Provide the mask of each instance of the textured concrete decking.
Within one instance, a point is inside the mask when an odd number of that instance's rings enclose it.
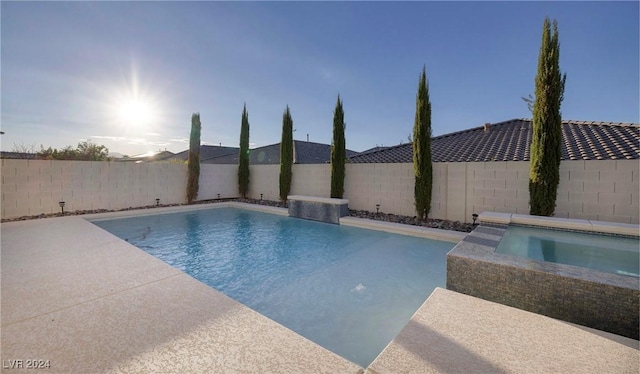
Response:
[[[638,341],[582,327],[521,310],[443,289],[437,288],[399,334],[369,366],[368,373],[393,373],[397,372],[428,373],[638,373],[640,369],[640,353],[638,349]]]
[[[259,372],[358,373],[362,369],[188,276],[79,217],[66,217],[1,224],[1,357],[6,368],[11,360],[50,359],[51,370],[26,370],[30,372],[67,372],[82,373],[105,372]],[[424,372],[510,372],[529,373],[554,372],[611,373],[638,372],[640,357],[636,341],[598,333],[545,317],[438,288],[418,311],[401,333],[369,367],[369,373]],[[160,208],[148,211],[108,213],[104,217],[161,212]],[[176,207],[162,211],[187,209]]]

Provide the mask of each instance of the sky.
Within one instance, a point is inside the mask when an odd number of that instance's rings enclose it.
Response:
[[[336,99],[340,94],[345,114],[347,149],[358,151],[408,142],[413,126],[419,77],[426,66],[432,112],[432,132],[435,136],[531,115],[522,97],[533,93],[544,17],[558,20],[561,70],[567,74],[562,119],[640,123],[639,1],[628,2],[92,2],[0,2],[0,10],[1,140],[1,150],[61,148],[87,140],[107,146],[111,152],[132,155],[161,150],[179,152],[188,148],[192,113],[200,113],[203,144],[238,147],[243,104],[249,112],[251,148],[280,142],[283,113],[288,104],[294,122],[294,139],[330,144]]]

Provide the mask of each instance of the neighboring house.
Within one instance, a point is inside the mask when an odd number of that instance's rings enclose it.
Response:
[[[206,161],[216,158],[231,155],[237,155],[239,151],[238,147],[217,146],[207,145],[200,145],[200,162],[203,163]],[[189,150],[185,150],[174,155],[173,159],[188,161],[188,156]]]
[[[331,153],[331,145],[298,140],[294,140],[294,164],[323,164],[330,163]],[[252,149],[250,151],[250,165],[259,165],[280,164],[280,143],[270,145]],[[208,164],[238,164],[239,149],[236,148],[234,153],[206,159],[201,158],[201,163]],[[346,150],[347,157],[353,156],[359,153],[350,150]]]
[[[375,147],[374,147],[358,153],[358,155],[361,155],[376,152],[389,148],[391,147],[389,146],[377,146]]]
[[[114,158],[114,161],[121,162],[134,162],[138,163],[145,162],[152,162],[169,161],[176,158],[174,153],[164,150],[166,151],[160,151],[156,153],[152,154],[147,153],[130,157]]]
[[[37,159],[37,154],[35,153],[13,152],[9,152],[1,151],[0,154],[0,158],[3,159],[23,159],[30,160]]]
[[[432,137],[432,162],[477,162],[500,161],[529,161],[532,130],[531,119],[514,119],[494,124],[490,124],[470,129],[434,137]],[[636,124],[578,121],[567,120],[562,122],[562,160],[607,160],[640,159],[640,127]],[[412,143],[408,143],[376,150],[366,151],[349,158],[350,163],[413,163]]]
[[[487,212],[529,214],[530,147],[532,136],[532,122],[528,119],[515,119],[438,136],[432,138],[433,183],[430,218],[454,220],[469,222],[472,215]],[[638,223],[640,219],[638,174],[640,165],[640,125],[604,122],[562,121],[562,158],[554,217],[629,223]],[[404,215],[414,215],[414,180],[412,144],[404,144],[351,157],[348,163],[346,193],[351,208],[370,210],[379,203],[381,211]]]

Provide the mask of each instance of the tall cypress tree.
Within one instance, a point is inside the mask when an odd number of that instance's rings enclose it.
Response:
[[[432,182],[431,143],[431,105],[429,97],[428,85],[426,79],[426,67],[423,66],[416,99],[416,109],[413,133],[413,162],[415,178],[414,196],[417,215],[421,220],[427,217],[431,208]]]
[[[293,123],[288,105],[283,115],[282,136],[280,146],[280,173],[279,178],[280,198],[282,202],[286,201],[290,191],[292,178],[293,150]]]
[[[549,19],[545,18],[535,83],[535,99],[533,107],[533,124],[530,164],[529,188],[530,196],[530,214],[534,215],[549,216],[553,215],[556,206],[557,188],[559,181],[559,168],[562,154],[561,150],[562,122],[560,109],[563,98],[566,79],[566,75],[561,73],[559,65],[559,44],[557,22],[553,20],[553,33]]]
[[[187,200],[190,205],[197,197],[199,188],[200,160],[200,149],[201,127],[200,117],[199,113],[193,113],[191,121],[190,145],[188,157],[188,173],[187,196]]]
[[[246,109],[246,103],[243,109],[241,125],[240,138],[239,163],[238,175],[239,193],[245,199],[248,192],[249,186],[249,173],[250,175],[249,166],[249,128],[248,113]]]
[[[338,97],[334,113],[333,128],[333,143],[331,149],[331,198],[342,198],[344,193],[345,164],[346,158],[345,131],[344,114],[339,94]]]

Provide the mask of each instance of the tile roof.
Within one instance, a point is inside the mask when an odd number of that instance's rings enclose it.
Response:
[[[330,158],[331,146],[326,144],[317,143],[297,140],[294,140],[295,150],[294,155],[296,164],[322,164],[330,162]],[[280,143],[270,145],[252,149],[250,151],[250,165],[280,164]],[[216,164],[238,164],[238,148],[234,153],[207,159],[208,160],[201,159],[201,163]],[[347,158],[358,153],[347,149]]]
[[[228,155],[232,154],[236,154],[240,151],[238,147],[215,146],[209,145],[200,145],[200,161],[203,162],[207,160]],[[189,149],[175,154],[174,158],[184,160],[188,160],[188,155]]]
[[[331,157],[331,145],[302,141],[294,141],[295,147],[295,162],[299,164],[313,164],[330,163]],[[346,156],[350,157],[359,153],[346,149]]]
[[[37,154],[35,153],[15,152],[5,151],[1,151],[0,154],[0,158],[3,159],[26,159],[30,160],[33,159],[37,159]]]
[[[358,155],[361,155],[370,153],[375,152],[389,148],[391,148],[388,146],[378,146],[374,147],[358,153]]]
[[[494,124],[473,128],[432,138],[432,162],[472,162],[495,161],[528,161],[531,141],[531,119],[514,119]],[[636,124],[602,122],[572,121],[566,120],[562,124],[562,160],[640,159],[640,126]],[[359,154],[350,158],[350,163],[412,163],[412,144],[408,143],[372,152]]]

